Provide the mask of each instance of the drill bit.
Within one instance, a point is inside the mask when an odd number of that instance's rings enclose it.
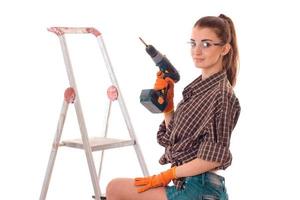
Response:
[[[140,40],[147,48],[148,46],[141,37],[139,37]]]

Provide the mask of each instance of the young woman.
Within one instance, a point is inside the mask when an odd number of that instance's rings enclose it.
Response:
[[[212,200],[216,199],[221,200],[228,200],[223,176],[217,175],[217,171],[226,169],[231,163],[232,157],[229,149],[231,134],[237,122],[240,111],[240,107],[239,102],[233,91],[236,80],[238,61],[238,51],[235,30],[232,20],[228,17],[222,14],[218,17],[210,16],[200,18],[193,27],[190,41],[191,47],[191,54],[196,67],[201,69],[201,75],[183,89],[183,98],[178,105],[175,112],[173,108],[173,82],[170,78],[162,79],[159,74],[155,86],[156,90],[168,86],[168,105],[164,113],[165,118],[159,128],[157,135],[158,143],[165,147],[165,152],[160,161],[161,164],[171,163],[172,168],[157,175],[133,179],[114,179],[108,184],[106,194],[108,200],[190,200],[203,199]],[[175,185],[167,186],[172,180]]]

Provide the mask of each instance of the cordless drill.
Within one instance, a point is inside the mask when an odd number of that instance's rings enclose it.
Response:
[[[167,105],[168,104],[167,99],[168,88],[166,88],[161,90],[147,89],[142,90],[140,96],[140,101],[150,112],[155,113],[159,113],[163,112]],[[150,56],[156,65],[163,74],[163,78],[169,77],[170,78],[176,83],[180,80],[180,76],[178,72],[170,62],[167,58],[158,51],[151,45],[146,44],[141,38],[139,38],[146,47],[146,51]]]

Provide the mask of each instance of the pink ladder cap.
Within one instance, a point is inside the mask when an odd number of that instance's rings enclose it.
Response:
[[[79,34],[90,33],[97,37],[101,35],[101,33],[96,29],[92,27],[51,27],[47,29],[47,30],[54,33],[59,36],[65,34]]]

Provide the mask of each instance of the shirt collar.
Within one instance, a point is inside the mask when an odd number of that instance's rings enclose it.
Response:
[[[183,92],[182,92],[184,100],[185,100],[192,96],[193,95],[199,95],[204,92],[212,88],[218,84],[221,81],[227,80],[226,71],[221,71],[214,74],[203,80],[202,79],[202,75],[201,75],[188,85],[184,88]]]

